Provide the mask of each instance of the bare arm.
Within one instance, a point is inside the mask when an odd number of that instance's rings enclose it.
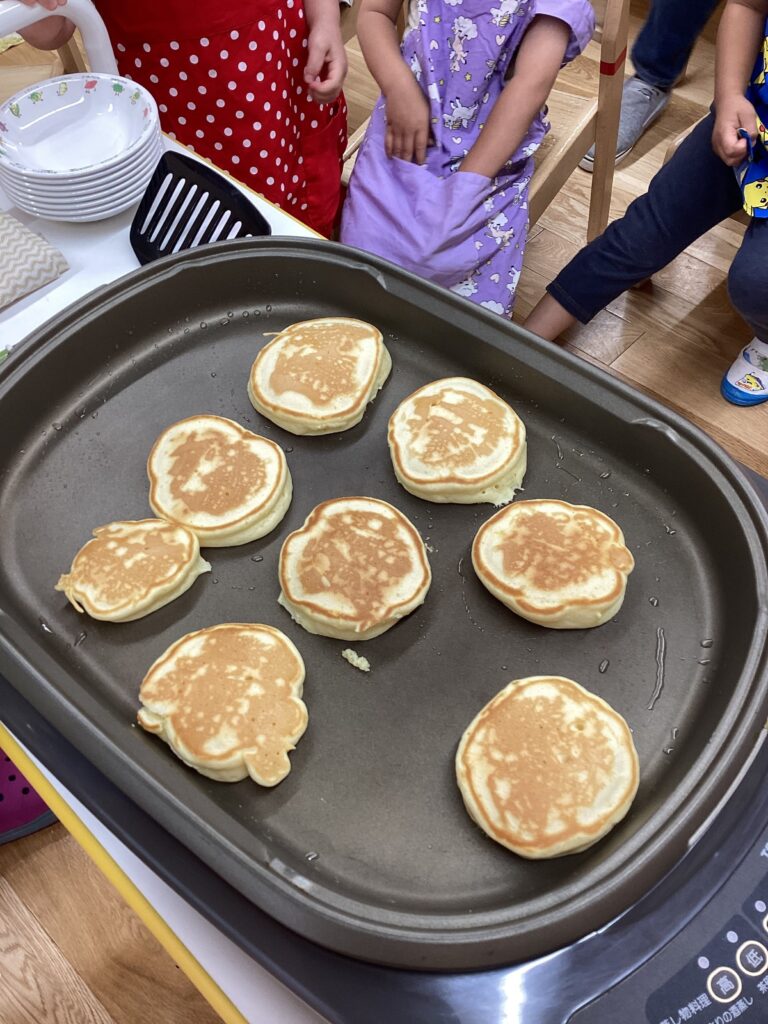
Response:
[[[74,32],[74,25],[68,18],[56,15],[42,20],[24,29],[20,33],[29,44],[41,50],[57,49],[69,41]],[[66,4],[66,0],[40,0],[40,5],[51,12],[55,12]],[[37,6],[37,0],[21,0],[28,6]]]
[[[402,4],[401,0],[362,0],[357,26],[358,37],[367,65],[385,97],[387,119],[386,150],[388,156],[393,157],[424,163],[429,135],[429,104],[410,69],[402,57],[396,28],[396,20]]]
[[[768,0],[729,0],[720,21],[716,49],[715,102],[716,121],[713,133],[713,147],[720,158],[729,165],[734,165],[745,159],[747,154],[747,142],[738,136],[739,129],[745,129],[754,140],[756,136],[756,112],[744,94],[763,36],[765,18],[768,13]]]
[[[357,31],[360,44],[368,68],[385,96],[390,89],[402,83],[406,76],[412,77],[410,70],[402,57],[396,27],[396,20],[402,4],[400,0],[362,0],[358,16]]]
[[[562,64],[569,38],[570,31],[565,22],[551,16],[536,16],[526,32],[517,54],[514,73],[495,105],[475,144],[463,161],[459,169],[494,177],[519,147],[536,115],[544,105]]]
[[[322,103],[331,102],[340,94],[347,71],[347,59],[341,34],[340,15],[338,0],[304,0],[304,6],[309,32],[304,78],[312,96],[315,100]]]

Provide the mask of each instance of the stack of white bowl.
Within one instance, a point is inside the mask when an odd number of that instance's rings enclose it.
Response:
[[[17,94],[0,106],[0,186],[22,211],[55,220],[82,222],[104,219],[128,209],[139,202],[163,149],[157,105],[147,90],[126,78],[101,74],[78,74],[56,77]]]

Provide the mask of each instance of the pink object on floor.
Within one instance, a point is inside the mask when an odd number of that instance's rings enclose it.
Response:
[[[0,750],[0,844],[25,836],[54,822],[55,817],[41,798],[34,790],[24,776],[4,753]]]

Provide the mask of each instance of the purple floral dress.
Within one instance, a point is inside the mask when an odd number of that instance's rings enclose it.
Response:
[[[502,90],[525,31],[537,14],[562,19],[571,29],[565,63],[579,55],[594,31],[594,12],[588,0],[411,0],[409,23],[402,45],[402,54],[429,101],[432,137],[424,166],[385,156],[386,113],[383,96],[377,103],[351,179],[341,225],[342,242],[385,257],[500,314],[510,316],[522,265],[528,222],[528,188],[533,171],[533,155],[549,129],[544,110],[537,116],[516,152],[494,179],[470,172],[454,173],[475,142]]]

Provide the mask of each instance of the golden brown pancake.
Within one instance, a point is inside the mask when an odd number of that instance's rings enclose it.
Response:
[[[211,567],[201,556],[197,536],[184,527],[157,518],[137,521],[121,521],[100,526],[93,531],[93,539],[87,542],[76,555],[69,572],[61,576],[54,589],[63,592],[78,612],[86,612],[95,619],[117,622],[133,621],[164,606],[189,589],[200,574],[210,571]]]
[[[283,428],[296,434],[326,434],[349,429],[362,419],[367,405],[381,388],[391,369],[391,359],[378,329],[362,321],[350,318],[328,317],[296,323],[286,328],[261,350],[251,368],[248,391],[251,402],[260,413]]]
[[[302,527],[287,537],[281,549],[279,568],[281,591],[279,601],[297,622],[310,632],[347,640],[365,640],[378,636],[423,603],[431,582],[431,573],[423,541],[409,520],[396,508],[384,501],[367,497],[346,497],[324,502],[312,511]]]
[[[389,420],[388,440],[395,475],[405,489],[416,496],[436,502],[502,504],[512,500],[516,489],[521,487],[526,468],[526,433],[524,425],[512,408],[490,389],[470,378],[454,377],[436,381],[424,386],[402,401]]]
[[[292,480],[282,449],[273,441],[249,431],[229,419],[209,414],[184,419],[166,428],[156,441],[149,456],[147,467],[150,484],[150,505],[158,515],[187,527],[196,533],[202,546],[215,547],[240,545],[266,535],[278,525],[289,507],[292,494]]]
[[[511,682],[482,709],[463,734],[455,759],[457,781],[469,815],[493,840],[526,858],[554,857],[582,851],[598,841],[626,815],[639,785],[639,765],[631,733],[624,719],[607,703],[572,680],[557,676],[537,676]]]
[[[605,514],[588,506],[576,506],[560,500],[538,499],[518,502],[503,509],[481,526],[472,546],[473,565],[480,580],[492,594],[520,616],[538,624],[560,629],[594,627],[614,617],[623,603],[628,577],[634,567],[634,559],[617,524]]]
[[[305,673],[303,661],[297,649],[281,631],[263,624],[225,623],[190,633],[173,644],[150,668],[141,685],[138,719],[143,728],[160,736],[181,760],[207,777],[226,782],[239,781],[249,776],[262,786],[275,786],[290,772],[289,754],[306,729],[309,714],[301,698]]]

